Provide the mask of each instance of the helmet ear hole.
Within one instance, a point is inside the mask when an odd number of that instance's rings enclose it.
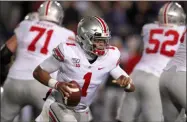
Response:
[[[84,39],[81,35],[81,39],[84,40]]]
[[[91,42],[94,38],[92,35],[90,38],[90,40]]]

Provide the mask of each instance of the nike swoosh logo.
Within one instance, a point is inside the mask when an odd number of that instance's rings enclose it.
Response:
[[[104,68],[102,67],[103,68],[98,68],[98,70],[100,70]]]

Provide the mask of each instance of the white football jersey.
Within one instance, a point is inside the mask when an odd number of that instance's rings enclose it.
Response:
[[[19,79],[30,80],[34,79],[32,74],[34,70],[41,62],[52,54],[52,50],[59,44],[68,40],[75,39],[75,36],[73,32],[65,28],[59,26],[53,23],[45,21],[28,21],[24,21],[23,20],[15,30],[15,34],[17,39],[17,44],[18,44],[16,52],[16,58],[14,62],[9,71],[8,77]]]
[[[56,59],[61,60],[60,64],[60,68],[57,76],[57,80],[59,81],[63,81],[67,82],[72,81],[76,81],[80,86],[82,90],[81,104],[82,103],[88,105],[90,105],[94,98],[96,94],[95,93],[99,85],[103,83],[109,75],[114,68],[115,70],[117,66],[119,66],[120,53],[118,49],[119,48],[113,47],[113,46],[109,48],[107,53],[103,56],[99,56],[95,62],[91,64],[89,62],[84,51],[80,46],[79,44],[75,43],[71,43],[67,42],[67,43],[60,44],[57,48],[54,49],[54,53],[53,55]],[[119,72],[114,74],[118,74],[119,76],[123,74],[125,75],[124,72]]]
[[[187,37],[186,33],[186,31],[183,35],[182,39],[181,37],[181,42],[178,49],[177,50],[177,51],[174,57],[172,58],[164,69],[164,70],[168,70],[169,69],[173,66],[177,66],[176,72],[177,71],[186,71],[186,35]]]
[[[169,27],[159,26],[158,24],[155,23],[151,24],[145,24],[142,30],[142,34],[144,43],[144,48],[143,55],[140,61],[136,66],[135,69],[138,69],[143,70],[149,73],[153,73],[155,75],[159,77],[162,72],[164,68],[168,62],[174,55],[180,43],[180,40],[186,27],[184,26],[173,27]]]

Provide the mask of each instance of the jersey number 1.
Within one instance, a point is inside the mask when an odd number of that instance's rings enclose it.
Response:
[[[82,89],[82,96],[85,97],[87,96],[87,90],[90,83],[91,78],[92,74],[93,73],[89,72],[85,74],[83,78],[84,78],[85,81],[83,86]]]
[[[35,46],[37,42],[46,31],[46,28],[36,27],[38,26],[32,26],[30,29],[31,32],[35,31],[39,33],[38,34],[32,41],[28,47],[28,50],[31,51],[35,51],[36,47],[37,46]],[[47,36],[45,40],[45,42],[43,46],[40,51],[40,53],[45,54],[49,53],[48,52],[48,48],[47,50],[49,42],[53,33],[53,30],[48,30],[47,32]]]

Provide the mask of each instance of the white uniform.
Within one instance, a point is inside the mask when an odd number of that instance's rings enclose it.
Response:
[[[144,25],[142,32],[143,36],[144,46],[144,50],[143,55],[140,61],[136,66],[134,69],[133,73],[130,75],[133,77],[131,77],[136,87],[136,91],[133,93],[128,93],[126,97],[121,99],[124,99],[119,109],[117,119],[118,119],[123,122],[129,122],[133,121],[138,118],[141,112],[142,121],[149,122],[155,122],[155,121],[159,122],[163,119],[162,116],[162,109],[160,96],[159,89],[159,78],[164,68],[168,62],[174,55],[180,43],[180,39],[182,36],[183,31],[184,33],[185,26],[175,27],[167,27],[159,26],[159,25],[155,23],[156,24],[148,24]]]
[[[56,104],[54,100],[56,99],[60,104],[62,104],[62,102],[58,101],[58,98],[54,98],[52,94],[47,100],[46,104],[44,104],[43,110],[39,117],[35,120],[39,122],[42,121],[49,121],[49,118],[55,118],[56,115],[58,120],[59,118],[61,122],[67,121],[76,122],[83,122],[81,121],[87,122],[88,120],[88,115],[87,117],[85,113],[89,111],[88,107],[92,102],[96,94],[96,91],[100,84],[102,84],[110,74],[116,79],[122,75],[128,76],[127,75],[119,66],[119,62],[120,54],[119,50],[115,47],[111,47],[108,51],[105,56],[99,56],[95,62],[91,64],[89,62],[83,50],[80,46],[80,45],[76,43],[69,42],[67,43],[63,43],[59,45],[55,50],[54,48],[54,55],[48,59],[46,60],[40,65],[42,69],[51,73],[59,69],[59,71],[57,77],[58,81],[63,81],[68,82],[73,80],[77,82],[80,86],[82,89],[82,95],[80,104],[75,108],[76,111],[69,109],[65,110],[61,110],[64,112],[59,116],[55,114],[59,112],[53,112],[54,116],[48,115],[49,111],[56,111],[54,110],[50,110],[54,108],[50,106],[54,105],[52,104]],[[80,115],[79,115],[82,110],[84,114]],[[85,106],[85,108],[84,109],[79,106]],[[61,60],[61,62],[59,61],[57,60]]]
[[[22,107],[29,104],[37,108],[41,112],[44,101],[42,99],[45,95],[49,88],[41,84],[33,78],[33,71],[41,62],[52,54],[52,49],[62,42],[64,42],[70,39],[76,38],[73,32],[65,28],[59,26],[53,23],[45,21],[22,21],[19,25],[15,30],[15,34],[17,39],[17,44],[18,44],[16,52],[16,58],[14,62],[9,71],[8,76],[5,82],[4,87],[4,92],[3,97],[1,103],[1,122],[7,122],[12,121],[19,112]]]
[[[160,91],[162,100],[164,116],[165,116],[165,121],[174,121],[171,119],[173,115],[174,117],[175,115],[176,114],[172,112],[171,109],[175,109],[179,111],[177,112],[180,112],[182,108],[185,108],[185,111],[187,111],[186,104],[186,43],[185,32],[184,35],[181,39],[181,43],[174,57],[172,58],[164,69],[164,71],[161,76],[160,79]]]

